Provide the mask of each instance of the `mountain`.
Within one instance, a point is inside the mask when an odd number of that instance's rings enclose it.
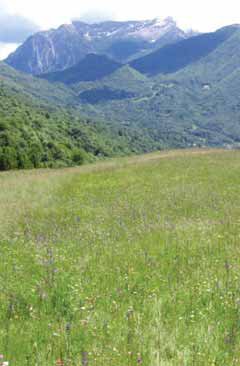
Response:
[[[112,85],[113,90],[121,85],[122,90],[129,91],[128,79],[120,68],[122,83],[118,81],[114,84],[115,72],[105,79],[91,84],[80,83],[71,87],[75,93],[80,92],[80,98],[82,92],[87,88],[87,94],[88,102],[81,106],[82,111],[92,117],[97,113],[109,121],[115,121],[120,125],[133,127],[143,131],[162,147],[213,146],[239,145],[240,141],[240,68],[239,64],[240,54],[240,25],[233,25],[204,36],[198,36],[187,41],[176,43],[172,48],[174,55],[187,53],[188,59],[184,64],[178,63],[179,59],[174,58],[176,65],[171,69],[167,69],[168,62],[157,69],[148,72],[144,76],[138,71],[137,75],[142,75],[142,84],[132,83],[136,87],[133,95],[129,98],[109,99],[99,98],[98,103],[94,98],[97,93],[107,85]],[[186,53],[186,44],[192,46]],[[133,70],[130,63],[127,70]]]
[[[68,25],[62,25],[57,29],[53,29],[49,31],[40,32],[32,36],[12,54],[7,58],[6,62],[11,66],[18,70],[37,75],[47,73],[63,70],[71,67],[75,65],[87,55],[92,53],[103,54],[115,59],[116,61],[123,62],[138,56],[148,53],[165,45],[183,39],[188,38],[189,34],[179,29],[172,18],[167,18],[162,20],[158,19],[143,21],[132,21],[122,22],[110,21],[94,24],[89,24],[79,21],[75,21]]]
[[[0,147],[0,164],[6,168],[9,161],[14,161],[10,167],[35,166],[59,166],[72,165],[104,156],[120,155],[151,151],[156,149],[199,146],[240,146],[240,25],[232,25],[208,34],[194,36],[189,39],[176,42],[137,60],[124,65],[104,55],[91,54],[86,56],[74,66],[63,71],[44,75],[50,80],[59,82],[53,83],[16,70],[3,63],[0,64],[1,91],[0,100]],[[27,162],[22,163],[22,155]],[[37,147],[31,148],[34,141]],[[10,160],[4,161],[6,155]]]
[[[229,27],[223,28],[215,32],[198,35],[174,44],[167,45],[148,55],[131,62],[130,65],[137,70],[142,73],[150,75],[155,75],[159,73],[166,74],[173,73],[195,62],[208,55],[229,38],[238,28],[238,26]]]
[[[77,83],[83,81],[95,81],[104,77],[112,73],[118,69],[123,65],[120,63],[110,59],[106,56],[103,55],[89,54],[82,60],[76,65],[72,67],[62,71],[46,74],[39,75],[40,77],[53,82],[61,82],[65,84],[70,84]]]

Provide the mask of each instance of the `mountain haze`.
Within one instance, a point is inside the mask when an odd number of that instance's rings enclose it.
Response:
[[[127,99],[116,100],[100,98],[93,111],[90,105],[101,89],[104,97],[104,88],[110,84],[114,91],[114,87],[115,72],[106,79],[92,84],[79,83],[72,88],[75,92],[82,92],[87,88],[88,105],[86,105],[86,92],[85,95],[85,104],[82,108],[88,115],[101,114],[108,120],[116,121],[121,125],[130,125],[140,129],[146,129],[153,140],[159,143],[164,147],[175,146],[183,147],[197,145],[204,146],[208,145],[213,146],[235,145],[240,143],[240,70],[239,66],[240,50],[240,29],[239,25],[233,25],[209,34],[199,36],[167,46],[147,57],[158,58],[159,53],[164,52],[165,48],[171,47],[172,54],[179,55],[184,55],[186,62],[180,63],[181,58],[177,57],[172,60],[173,69],[168,69],[169,63],[168,58],[163,59],[159,58],[158,68],[154,68],[155,64],[145,63],[149,69],[142,81],[143,85],[135,83],[134,95]],[[128,78],[124,76],[125,72],[121,72],[121,85],[123,90],[127,91],[131,90]],[[186,43],[188,47],[188,53],[184,54],[186,50]],[[120,85],[119,80],[115,86]],[[131,66],[128,70],[132,70]]]
[[[238,25],[223,28],[215,32],[198,35],[171,45],[167,45],[148,55],[133,61],[129,64],[140,72],[150,75],[155,75],[159,73],[164,74],[168,74],[173,73],[195,62],[208,55],[229,38],[233,33],[239,29]]]
[[[65,84],[72,84],[83,81],[95,81],[104,77],[112,73],[118,69],[122,66],[119,62],[112,60],[106,56],[103,55],[89,54],[82,60],[77,64],[70,68],[57,72],[46,74],[42,74],[41,77],[50,81],[61,82]]]
[[[57,29],[38,33],[27,39],[28,40],[7,58],[6,62],[17,69],[28,73],[37,74],[47,73],[66,69],[72,67],[80,61],[87,55],[91,53],[103,54],[115,59],[117,61],[124,62],[131,58],[137,57],[167,44],[190,37],[187,33],[178,28],[176,24],[172,18],[167,18],[162,20],[158,19],[143,21],[130,21],[124,22],[110,21],[94,24],[89,24],[79,21],[74,21],[70,24],[61,26]]]
[[[113,56],[88,51],[83,57],[84,49],[76,42],[83,52],[79,61],[75,62],[73,66],[67,67],[64,58],[59,57],[59,63],[65,63],[64,70],[44,73],[37,77],[17,70],[4,63],[0,63],[0,76],[2,85],[1,106],[7,105],[8,118],[6,113],[2,115],[3,126],[0,132],[2,139],[2,156],[10,154],[15,162],[12,166],[16,166],[16,157],[24,153],[28,162],[31,155],[32,138],[37,141],[38,151],[40,151],[39,166],[72,165],[77,162],[75,155],[89,161],[101,157],[136,153],[168,148],[200,146],[240,146],[240,69],[239,65],[240,53],[240,25],[232,25],[220,29],[215,32],[197,35],[152,49],[149,54],[124,63],[116,60]],[[126,30],[126,23],[106,22],[92,27],[96,30],[96,26],[102,33],[110,32],[98,41],[96,32],[94,41],[99,46],[105,36],[105,49],[111,48],[115,32],[122,37],[120,42],[142,42],[152,44],[150,41],[149,28],[159,29],[160,23],[155,20],[142,26],[144,22],[128,22],[128,32],[132,38],[123,40],[123,30]],[[69,49],[64,47],[65,38],[61,36],[58,40],[63,46],[60,51],[67,56]],[[85,29],[86,25],[78,22],[73,26]],[[9,59],[18,55],[20,48]],[[55,141],[54,146],[50,144],[51,139]],[[44,46],[38,50],[44,53]],[[48,150],[48,157],[42,153]],[[24,55],[25,65],[29,64]],[[167,19],[164,24],[169,24]]]

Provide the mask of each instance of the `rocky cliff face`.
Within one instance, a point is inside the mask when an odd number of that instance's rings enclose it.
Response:
[[[39,74],[63,70],[76,64],[88,54],[93,53],[104,54],[122,62],[147,53],[162,46],[188,37],[187,33],[178,28],[176,24],[172,18],[167,18],[162,20],[158,19],[143,21],[137,21],[119,22],[111,21],[95,24],[89,24],[78,21],[74,21],[72,24],[60,26],[58,29],[37,33],[31,37],[12,54],[7,58],[6,62],[13,67],[24,72],[35,74]]]

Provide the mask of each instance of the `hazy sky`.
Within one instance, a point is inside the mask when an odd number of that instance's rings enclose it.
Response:
[[[172,16],[181,28],[190,28],[204,32],[214,30],[222,26],[240,22],[240,0],[234,0],[223,1],[217,0],[144,0],[62,0],[0,0],[0,42],[4,42],[19,43],[30,34],[37,30],[37,25],[42,29],[58,26],[63,23],[68,23],[74,18],[82,18],[85,20],[104,20],[108,19],[123,20],[148,19],[158,17]]]
[[[240,4],[239,0],[230,0],[226,1],[214,0],[146,0],[78,0],[0,0],[0,4],[2,3],[10,12],[20,14],[44,27],[55,26],[63,22],[67,22],[74,17],[80,17],[85,13],[92,12],[110,15],[114,15],[118,19],[144,19],[148,18],[172,16],[177,20],[180,26],[197,29],[201,31],[212,30],[223,25],[240,22]]]
[[[18,47],[18,44],[12,43],[4,43],[0,42],[0,60],[3,60],[12,52]]]

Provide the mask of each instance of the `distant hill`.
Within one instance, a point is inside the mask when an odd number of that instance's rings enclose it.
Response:
[[[154,84],[151,80],[128,65],[124,65],[113,73],[112,73],[101,79],[94,82],[81,82],[74,84],[70,86],[71,91],[74,91],[77,95],[82,92],[96,89],[106,89],[114,91],[122,90],[128,93],[132,97],[133,95],[138,96],[145,96],[146,94],[151,95],[152,91],[152,85]],[[110,94],[109,96],[110,100],[112,99]]]
[[[215,32],[198,35],[174,44],[167,45],[148,55],[131,62],[130,66],[142,73],[152,76],[160,73],[165,74],[173,73],[195,62],[208,55],[235,33],[240,28],[237,26],[231,26],[229,27],[223,28]]]
[[[95,81],[100,79],[112,73],[122,66],[121,64],[115,61],[110,59],[106,56],[103,55],[89,54],[81,61],[76,65],[72,67],[65,70],[48,74],[43,74],[38,77],[40,77],[48,80],[54,82],[61,82],[65,84],[70,84],[77,83],[83,81]]]
[[[125,65],[118,69],[114,72],[101,79],[94,82],[81,82],[71,85],[71,90],[75,92],[79,96],[79,101],[84,103],[95,104],[116,100],[129,99],[144,96],[147,94],[150,96],[152,92],[152,81],[134,69],[127,65]]]
[[[171,17],[164,19],[157,19],[142,21],[128,21],[124,22],[110,21],[94,24],[89,24],[79,21],[75,21],[68,25],[63,25],[56,29],[40,32],[32,36],[12,54],[7,58],[6,62],[11,66],[18,70],[37,75],[47,73],[63,70],[71,67],[75,65],[89,54],[93,53],[105,55],[115,59],[116,61],[125,62],[132,58],[140,56],[165,45],[183,39],[188,38],[189,34],[178,28],[175,22]]]

